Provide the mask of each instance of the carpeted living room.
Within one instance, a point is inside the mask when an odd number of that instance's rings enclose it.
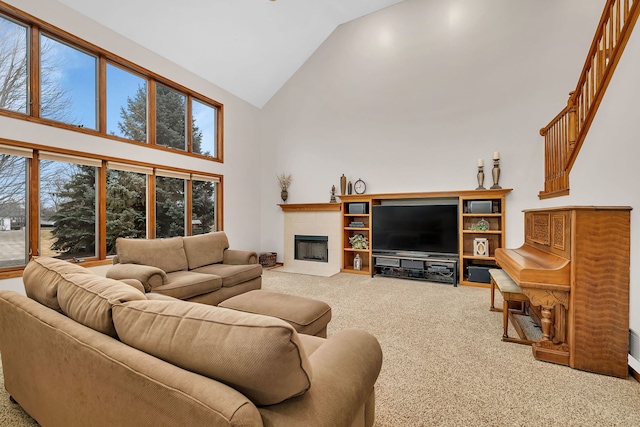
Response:
[[[0,0],[0,411],[0,425],[23,426],[42,425],[149,425],[462,426],[640,426],[640,264],[637,177],[637,65],[640,61],[639,2],[628,0],[440,0],[250,0],[242,3],[198,0],[146,2],[66,0]]]
[[[632,378],[624,380],[534,360],[530,347],[501,341],[502,314],[488,311],[489,301],[486,289],[471,287],[453,287],[449,285],[389,278],[374,278],[342,273],[329,278],[280,272],[277,268],[264,271],[263,289],[313,298],[327,302],[332,308],[333,316],[328,329],[329,336],[341,329],[358,328],[368,331],[380,341],[384,356],[383,367],[376,384],[376,426],[535,426],[544,425],[591,426],[631,426],[640,424],[640,385]],[[16,405],[10,402],[4,387],[0,391],[0,424],[8,426],[31,426],[37,424]]]

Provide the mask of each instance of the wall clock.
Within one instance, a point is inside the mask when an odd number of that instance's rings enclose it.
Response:
[[[359,179],[354,183],[354,190],[356,194],[362,194],[364,193],[366,189],[366,185],[363,180]]]

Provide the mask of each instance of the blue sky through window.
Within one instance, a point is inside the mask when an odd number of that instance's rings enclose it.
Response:
[[[42,117],[49,118],[92,129],[97,129],[97,58],[47,36],[41,35],[41,89]]]
[[[106,77],[107,81],[107,133],[118,136],[125,137],[119,128],[118,123],[122,120],[121,115],[121,108],[127,109],[127,98],[134,99],[139,88],[142,88],[146,94],[146,80],[121,68],[107,63]]]

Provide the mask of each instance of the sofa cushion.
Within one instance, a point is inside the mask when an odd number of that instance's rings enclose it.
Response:
[[[277,318],[241,312],[212,306],[181,301],[134,301],[113,306],[113,319],[118,336],[124,343],[183,368],[222,382],[238,390],[258,405],[272,405],[306,392],[311,385],[311,366],[298,335],[292,326]]]
[[[239,284],[261,276],[262,272],[262,266],[259,264],[237,265],[225,264],[212,264],[195,269],[194,272],[216,275],[222,277],[222,287],[232,287]]]
[[[61,311],[57,298],[58,288],[60,281],[64,280],[63,274],[69,273],[90,274],[94,274],[85,268],[73,263],[55,258],[37,256],[32,258],[23,271],[23,282],[27,296],[36,301],[54,310]]]
[[[123,264],[137,264],[153,266],[162,270],[166,273],[183,270],[187,270],[188,266],[186,255],[184,249],[182,237],[172,237],[174,238],[148,239],[116,238],[116,248],[119,262]]]
[[[114,304],[122,302],[147,299],[144,294],[135,288],[117,280],[109,279],[92,274],[71,273],[64,275],[65,280],[61,280],[58,286],[58,302],[63,313],[75,321],[112,337],[117,337],[111,314],[111,309]]]
[[[64,279],[59,281],[57,298],[63,313],[77,322],[103,333],[113,337],[117,337],[112,318],[112,306],[117,303],[138,300],[146,300],[145,294],[131,286],[116,280],[110,279],[92,274],[70,273],[63,275]]]
[[[180,299],[186,299],[218,290],[222,287],[222,278],[218,276],[210,274],[205,274],[189,271],[178,271],[167,274],[166,284],[152,288],[154,292]]]
[[[224,250],[229,248],[228,239],[224,231],[212,232],[200,235],[190,236],[183,238],[184,244],[184,248],[188,262],[189,269],[194,269],[206,265],[223,262],[223,258]]]

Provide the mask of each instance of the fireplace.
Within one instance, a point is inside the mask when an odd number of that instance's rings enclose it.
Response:
[[[294,235],[294,259],[296,260],[320,262],[328,262],[328,236],[298,235]]]

